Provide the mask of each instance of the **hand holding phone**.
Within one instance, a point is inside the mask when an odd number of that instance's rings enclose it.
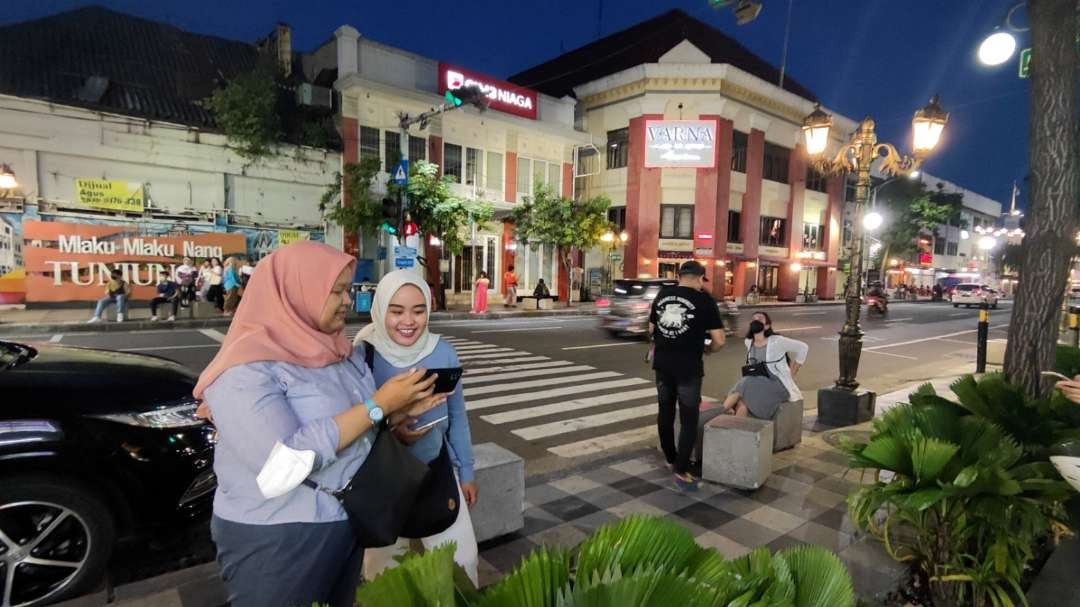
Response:
[[[408,428],[410,431],[415,433],[424,432],[433,427],[437,424],[448,419],[448,416],[445,415],[438,418],[424,423],[420,425],[412,426]]]
[[[438,375],[434,385],[434,394],[448,394],[454,392],[458,383],[462,376],[464,370],[460,367],[454,368],[427,369],[424,376],[425,380],[433,375]]]

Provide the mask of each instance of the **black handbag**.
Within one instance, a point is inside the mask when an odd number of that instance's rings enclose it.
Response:
[[[329,493],[341,502],[359,544],[366,548],[392,545],[399,537],[416,538],[428,537],[444,531],[455,522],[460,507],[457,481],[445,441],[438,457],[426,464],[415,457],[394,435],[387,422],[382,421],[370,452],[364,462],[345,486],[337,490],[328,490],[308,478],[302,482],[306,486]],[[365,342],[365,358],[370,372],[373,363],[374,349]]]
[[[769,361],[763,361],[759,362],[755,360],[751,363],[750,354],[750,348],[747,349],[746,363],[742,366],[741,371],[742,377],[760,376],[761,377],[769,377],[772,375],[768,370]],[[777,359],[776,361],[772,361],[772,363],[776,363],[783,359]]]

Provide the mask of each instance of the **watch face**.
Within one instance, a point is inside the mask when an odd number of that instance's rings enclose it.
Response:
[[[373,407],[369,409],[369,416],[372,421],[377,423],[383,420],[384,414],[381,408],[377,407]]]

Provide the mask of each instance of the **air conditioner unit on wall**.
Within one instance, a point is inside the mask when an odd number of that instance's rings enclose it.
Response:
[[[299,106],[329,109],[333,109],[333,91],[329,88],[317,86],[307,83],[303,83],[298,86],[296,90],[296,101]]]

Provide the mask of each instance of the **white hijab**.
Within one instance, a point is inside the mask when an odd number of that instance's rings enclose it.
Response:
[[[431,354],[439,343],[439,337],[429,331],[427,323],[418,339],[410,346],[403,346],[393,341],[386,329],[385,320],[390,301],[400,288],[406,285],[416,286],[424,296],[427,306],[427,317],[429,322],[432,298],[428,285],[414,271],[404,270],[396,270],[385,275],[378,283],[371,307],[372,323],[364,327],[357,335],[353,342],[355,347],[364,341],[369,342],[385,360],[396,368],[410,368]]]

